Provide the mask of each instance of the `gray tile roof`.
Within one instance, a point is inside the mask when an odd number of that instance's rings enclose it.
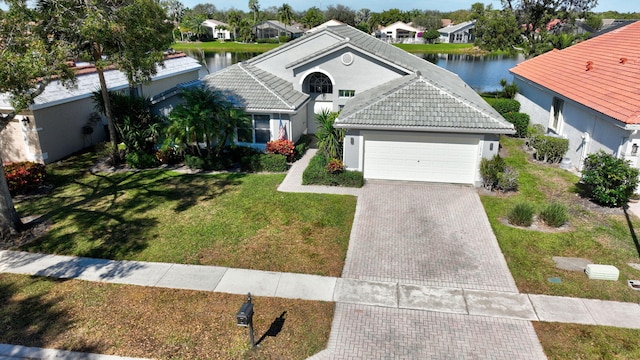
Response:
[[[347,103],[336,122],[335,126],[341,128],[354,128],[437,131],[493,133],[514,133],[514,126],[507,122],[491,107],[480,107],[435,85],[418,73],[406,76],[359,94]]]
[[[450,34],[466,28],[470,26],[474,26],[475,24],[475,20],[471,21],[463,22],[461,23],[456,25],[452,25],[438,29],[438,32],[442,34]]]
[[[235,100],[237,105],[244,107],[249,111],[278,111],[291,112],[295,111],[309,99],[309,95],[294,90],[291,83],[246,62],[239,63],[205,76],[201,81],[207,86],[224,91]]]

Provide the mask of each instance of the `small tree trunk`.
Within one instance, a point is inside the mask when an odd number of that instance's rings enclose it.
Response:
[[[112,157],[114,165],[116,164],[119,159],[118,155],[117,140],[117,134],[112,115],[111,105],[106,82],[104,75],[104,70],[97,63],[102,60],[102,52],[99,44],[95,43],[92,46],[93,57],[96,64],[96,69],[98,74],[104,106],[106,119],[107,117],[108,128],[110,139],[113,148]]]
[[[15,209],[8,186],[4,169],[2,165],[2,160],[0,157],[0,240],[5,240],[19,233],[22,229],[22,223]]]

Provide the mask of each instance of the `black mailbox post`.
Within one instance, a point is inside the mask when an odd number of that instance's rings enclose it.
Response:
[[[249,327],[249,336],[250,344],[253,348],[255,345],[254,337],[253,318],[254,313],[252,299],[250,292],[249,294],[248,292],[247,301],[243,303],[240,309],[236,315],[236,321],[238,326]]]

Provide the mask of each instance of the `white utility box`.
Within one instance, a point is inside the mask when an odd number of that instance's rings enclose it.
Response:
[[[589,279],[610,280],[617,281],[619,277],[619,270],[614,266],[610,265],[592,264],[587,264],[585,271]]]

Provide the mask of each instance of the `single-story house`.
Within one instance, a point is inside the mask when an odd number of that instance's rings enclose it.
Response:
[[[394,43],[414,43],[418,41],[418,40],[422,41],[423,40],[417,36],[422,33],[422,31],[401,21],[398,21],[388,26],[380,28],[376,32],[372,34],[378,38]]]
[[[295,141],[303,134],[316,132],[315,114],[325,109],[342,112],[334,125],[347,130],[344,142],[344,164],[349,169],[363,171],[365,178],[456,183],[480,185],[479,165],[482,158],[492,158],[498,151],[500,134],[515,133],[513,125],[507,122],[472,89],[456,75],[431,63],[347,25],[325,27],[263,54],[206,76],[201,80],[205,86],[222,91],[252,116],[252,127],[238,132],[238,144],[264,148],[267,141],[277,139],[281,121],[289,138]]]
[[[268,20],[254,26],[253,26],[252,30],[255,35],[257,39],[262,39],[277,38],[280,36],[286,36],[292,39],[302,36],[303,33],[304,32],[297,27],[291,26],[275,20]]]
[[[96,113],[95,104],[92,98],[93,92],[100,90],[98,76],[94,67],[89,64],[76,64],[76,85],[68,88],[58,81],[51,82],[28,109],[16,116],[1,133],[2,146],[0,150],[4,162],[33,161],[47,163],[61,159],[84,148],[105,140],[107,136],[105,129],[106,120]],[[158,66],[157,73],[149,83],[130,87],[125,74],[117,70],[108,70],[104,73],[109,91],[124,91],[148,97],[160,94],[183,83],[188,83],[198,79],[198,75],[201,65],[196,60],[180,53],[168,55],[163,66]],[[170,95],[155,99],[156,107],[171,108],[178,99]],[[0,94],[0,112],[8,113],[12,110],[8,94]]]
[[[640,68],[640,21],[616,30],[574,45],[562,50],[554,50],[523,62],[510,70],[519,89],[516,99],[521,103],[521,111],[530,115],[532,123],[541,124],[551,133],[569,139],[569,149],[566,156],[574,167],[580,170],[587,155],[602,150],[628,160],[636,167],[640,165],[638,161],[640,142]]]
[[[231,29],[228,24],[220,21],[211,19],[207,19],[202,22],[202,26],[208,28],[211,33],[213,39],[228,40],[232,40],[233,36]]]
[[[440,32],[439,42],[444,43],[470,43],[474,42],[475,38],[473,31],[475,27],[475,20],[464,22],[455,25],[451,25],[438,29],[439,34]]]

